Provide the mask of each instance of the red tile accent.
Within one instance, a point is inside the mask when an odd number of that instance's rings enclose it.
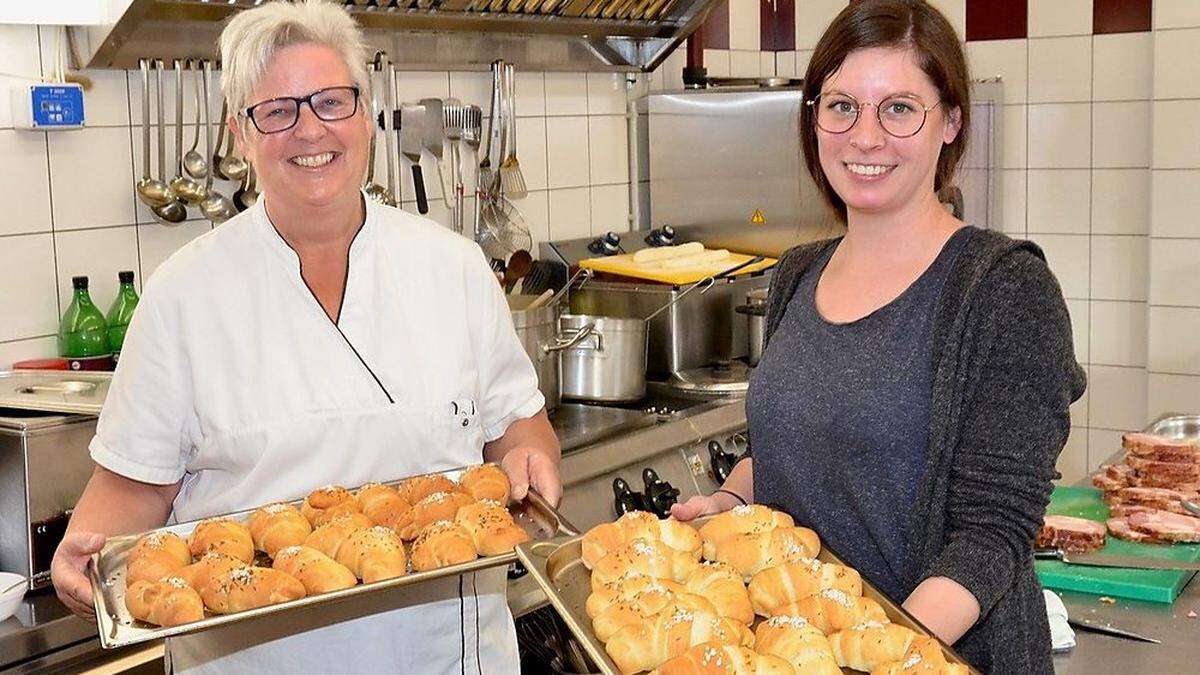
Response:
[[[774,29],[773,50],[778,51],[791,51],[796,49],[795,0],[776,0],[774,14]],[[769,0],[763,0],[763,6],[767,5]]]
[[[1151,31],[1152,19],[1152,0],[1093,0],[1093,34],[1104,34]]]
[[[773,51],[777,48],[774,46],[775,40],[775,9],[772,0],[759,0],[760,6],[760,51]]]
[[[966,0],[966,40],[971,41],[1027,38],[1027,0]]]
[[[713,7],[701,29],[705,49],[729,49],[730,42],[729,35],[729,7],[728,0],[724,0],[719,4]]]

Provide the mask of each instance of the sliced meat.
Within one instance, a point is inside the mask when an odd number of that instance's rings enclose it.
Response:
[[[1117,518],[1126,518],[1134,513],[1145,512],[1152,512],[1160,510],[1151,507],[1143,506],[1134,506],[1118,505],[1109,507],[1110,517]]]
[[[1066,516],[1049,515],[1044,518],[1044,523],[1038,534],[1035,546],[1039,548],[1056,548],[1072,553],[1079,553],[1100,548],[1104,545],[1106,529],[1104,524],[1086,519]]]
[[[1132,467],[1126,464],[1119,464],[1115,465],[1101,465],[1099,471],[1091,476],[1093,485],[1101,490],[1112,491],[1131,486],[1131,481],[1136,475]]]
[[[1157,455],[1161,458],[1172,457],[1184,457],[1200,455],[1200,447],[1194,441],[1172,438],[1160,435],[1137,432],[1131,432],[1122,435],[1122,444],[1125,449],[1137,455],[1144,456]]]
[[[1091,476],[1091,481],[1093,486],[1101,490],[1108,491],[1115,491],[1127,486],[1128,484],[1122,481],[1116,480],[1112,478],[1103,472],[1097,472]]]
[[[1185,513],[1180,503],[1180,499],[1192,499],[1193,493],[1157,487],[1130,487],[1111,492],[1106,492],[1103,497],[1106,504],[1111,507],[1118,506],[1145,506],[1180,513]]]
[[[1186,543],[1200,543],[1200,518],[1161,511],[1135,513],[1129,516],[1126,520],[1131,528],[1136,531],[1166,541]]]
[[[1137,531],[1133,529],[1125,518],[1119,517],[1115,517],[1107,520],[1106,525],[1110,534],[1115,537],[1127,541],[1141,543],[1154,543],[1159,544],[1170,543]]]
[[[1200,487],[1200,482],[1187,478],[1181,478],[1169,475],[1149,474],[1138,473],[1131,482],[1131,487],[1156,488],[1161,488],[1187,494],[1195,494]]]
[[[1126,464],[1137,471],[1138,475],[1143,476],[1150,474],[1177,477],[1192,482],[1200,481],[1200,455],[1193,461],[1160,461],[1127,453],[1125,460]]]

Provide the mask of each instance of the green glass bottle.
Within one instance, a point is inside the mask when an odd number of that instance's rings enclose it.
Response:
[[[111,370],[113,365],[105,317],[92,301],[88,292],[88,276],[77,276],[72,278],[74,296],[71,303],[61,319],[57,339],[59,356],[67,358],[71,370]]]
[[[114,363],[118,362],[126,331],[139,300],[134,284],[134,271],[120,271],[118,275],[120,285],[117,296],[106,315],[106,320],[108,328],[108,337]]]

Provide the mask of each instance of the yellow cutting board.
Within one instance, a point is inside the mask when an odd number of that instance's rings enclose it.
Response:
[[[626,254],[585,259],[579,262],[580,268],[630,277],[678,285],[694,283],[755,258],[749,255],[731,252],[728,257],[714,263],[700,266],[683,268],[663,268],[660,261],[637,263],[633,261],[633,254]],[[764,258],[762,261],[738,270],[735,276],[752,273],[767,268],[777,261],[772,258]]]

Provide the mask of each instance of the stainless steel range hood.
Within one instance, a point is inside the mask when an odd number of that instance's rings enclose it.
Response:
[[[364,28],[371,46],[388,51],[398,68],[406,70],[477,70],[499,57],[525,70],[652,71],[701,24],[718,0],[345,0],[346,6]],[[71,28],[71,37],[85,67],[135,69],[139,58],[217,58],[216,42],[225,19],[237,12],[262,4],[263,0],[118,0],[129,4],[114,25]]]

